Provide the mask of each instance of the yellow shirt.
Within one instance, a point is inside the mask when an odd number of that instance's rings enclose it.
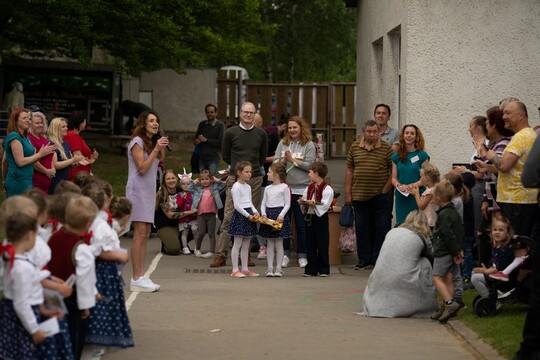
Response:
[[[509,172],[505,173],[499,172],[498,176],[497,191],[497,202],[503,203],[524,204],[533,204],[538,202],[538,189],[525,188],[521,181],[521,175],[525,164],[536,137],[536,133],[532,128],[528,127],[521,130],[515,134],[503,152],[503,157],[506,151],[518,156],[518,160],[513,168]]]

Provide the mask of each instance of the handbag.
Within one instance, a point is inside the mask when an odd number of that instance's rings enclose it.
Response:
[[[338,250],[344,253],[354,253],[357,249],[356,238],[355,227],[353,226],[351,227],[342,227],[338,243]]]
[[[354,209],[352,205],[347,205],[347,204],[342,207],[342,208],[339,220],[339,225],[343,227],[350,227],[354,226]]]

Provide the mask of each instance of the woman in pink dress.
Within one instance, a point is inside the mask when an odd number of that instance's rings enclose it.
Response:
[[[53,177],[54,177],[56,172],[55,168],[52,164],[54,153],[50,153],[32,164],[34,169],[32,181],[33,187],[38,188],[47,194]],[[45,115],[41,111],[32,113],[28,137],[29,140],[36,150],[37,153],[42,147],[50,144],[49,140],[42,134],[46,134],[47,123]]]
[[[130,291],[147,292],[156,292],[160,287],[144,275],[144,262],[147,250],[147,244],[151,231],[151,226],[154,221],[157,170],[159,161],[165,159],[165,150],[169,142],[166,137],[161,137],[156,142],[152,139],[159,133],[160,123],[158,115],[152,111],[145,111],[139,117],[135,128],[132,134],[132,139],[128,146],[128,179],[126,189],[126,197],[130,199],[133,205],[131,219],[134,229],[131,251],[133,274],[130,285]]]
[[[85,130],[87,123],[87,117],[84,112],[76,110],[71,113],[68,122],[68,132],[64,138],[64,139],[70,146],[73,157],[81,153],[84,157],[85,161],[80,163],[70,169],[70,180],[72,180],[77,173],[81,171],[85,171],[91,173],[91,166],[98,158],[99,154],[95,149],[91,150],[80,134],[81,131]]]

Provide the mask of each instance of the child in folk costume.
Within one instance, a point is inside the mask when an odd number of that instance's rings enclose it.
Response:
[[[185,169],[184,170],[184,175],[179,175],[180,179],[180,186],[181,190],[177,195],[177,205],[180,212],[185,212],[192,211],[192,214],[179,219],[179,229],[183,249],[182,250],[183,254],[190,255],[191,251],[188,246],[188,240],[189,230],[191,229],[194,239],[198,239],[198,228],[196,210],[192,210],[193,200],[193,195],[187,190],[192,181],[191,177],[193,173],[186,174]]]
[[[308,175],[312,182],[304,192],[303,197],[298,200],[298,204],[303,205],[303,210],[305,214],[307,246],[307,264],[303,276],[307,277],[316,276],[326,277],[330,275],[329,256],[329,227],[328,212],[331,208],[334,194],[333,189],[323,180],[329,170],[323,162],[316,162],[311,165]]]
[[[127,226],[129,222],[132,209],[132,204],[130,200],[126,197],[121,197],[113,196],[110,203],[109,208],[110,213],[112,217],[112,227],[115,232],[120,236],[121,236],[130,230]]]
[[[108,197],[104,188],[104,180],[98,180],[87,185],[82,189],[83,193],[92,199],[100,211],[93,221],[89,229],[92,234],[90,242],[92,246],[98,249],[99,254],[96,260],[96,285],[101,298],[96,304],[91,314],[86,339],[86,343],[102,346],[111,346],[125,348],[134,346],[132,333],[125,305],[123,283],[119,270],[128,260],[128,254],[126,250],[121,248],[118,235],[104,218],[107,214],[105,210],[109,203]],[[98,353],[102,354],[104,350],[99,348]]]
[[[52,275],[60,278],[64,281],[74,274],[76,275],[75,284],[72,295],[64,299],[68,312],[66,316],[73,348],[73,352],[76,359],[80,359],[84,347],[90,314],[90,309],[96,305],[96,298],[100,297],[96,287],[95,251],[90,244],[91,235],[87,232],[98,212],[98,208],[89,197],[73,194],[67,204],[65,211],[65,216],[63,227],[52,235],[49,242],[52,254],[48,267]]]
[[[32,200],[37,208],[37,214],[38,228],[36,238],[35,246],[25,254],[36,267],[40,273],[39,279],[42,286],[47,291],[51,291],[56,292],[64,298],[72,295],[72,288],[61,279],[51,275],[50,271],[46,268],[51,258],[51,250],[48,244],[49,239],[51,235],[43,226],[47,220],[47,202],[45,192],[35,188],[24,193],[24,196]],[[69,334],[67,321],[63,313],[57,313],[47,310],[46,314],[49,316],[59,315],[58,320],[60,332],[46,340],[55,343],[48,347],[49,358],[60,359],[73,359],[73,355],[71,341]],[[40,304],[44,301],[41,299],[35,302]]]
[[[0,254],[5,261],[3,274],[4,288],[4,297],[0,302],[0,357],[7,359],[54,359],[59,358],[72,359],[72,353],[64,354],[57,353],[56,342],[52,339],[46,337],[45,331],[40,329],[38,324],[46,319],[45,314],[49,316],[55,316],[60,314],[45,311],[43,304],[43,289],[40,282],[40,272],[27,254],[35,245],[37,230],[37,207],[30,199],[20,196],[14,196],[3,203],[0,212],[1,223],[5,225],[5,233],[8,239],[0,245]]]
[[[268,179],[273,184],[268,185],[265,189],[261,206],[261,215],[283,224],[281,230],[275,230],[272,226],[261,224],[259,231],[259,235],[267,239],[267,260],[268,268],[266,272],[267,277],[283,277],[282,265],[284,254],[283,239],[291,236],[291,230],[290,221],[287,213],[291,204],[291,192],[288,186],[284,183],[286,175],[285,165],[279,163],[274,163],[269,167],[268,174]],[[276,254],[276,265],[274,268],[274,250]]]
[[[259,215],[255,207],[252,202],[251,193],[251,188],[247,181],[251,180],[252,170],[251,163],[246,161],[242,161],[236,164],[236,182],[232,185],[231,193],[235,210],[233,213],[228,230],[228,234],[234,237],[234,244],[231,252],[232,270],[231,277],[237,278],[252,277],[256,277],[260,275],[248,269],[248,260],[251,237],[256,234],[257,229],[254,217]],[[238,257],[241,250],[242,271],[239,272]]]

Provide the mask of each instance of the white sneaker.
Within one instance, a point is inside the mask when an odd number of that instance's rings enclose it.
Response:
[[[212,252],[208,252],[206,253],[201,255],[201,258],[207,259],[212,258],[216,255]]]
[[[282,262],[282,268],[284,268],[288,267],[289,261],[289,257],[286,255],[284,255]]]
[[[183,250],[183,254],[186,255],[191,255],[191,252],[189,248],[188,247],[184,247]]]
[[[200,258],[201,256],[202,258],[202,253],[201,251],[196,249],[194,252],[195,256]]]
[[[152,282],[149,278],[145,277],[141,277],[135,281],[132,277],[130,284],[130,291],[133,292],[155,292],[159,290],[160,286]]]
[[[300,268],[305,268],[308,263],[308,262],[306,258],[300,258],[299,257],[298,262]]]

